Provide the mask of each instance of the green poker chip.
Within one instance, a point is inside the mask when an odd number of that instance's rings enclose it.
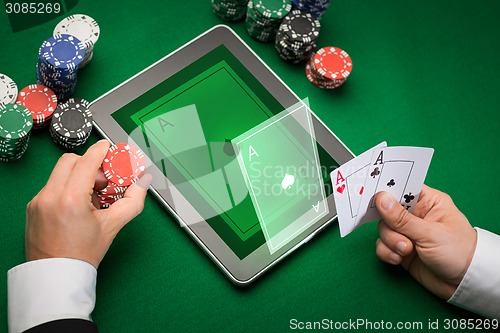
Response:
[[[24,154],[27,149],[31,132],[33,125],[33,119],[31,113],[28,109],[21,105],[8,103],[9,104],[0,104],[0,162],[8,162],[17,160]]]
[[[260,15],[267,18],[274,20],[280,20],[284,18],[288,14],[292,8],[291,2],[286,0],[254,0],[254,10]]]
[[[30,132],[32,128],[33,120],[30,111],[26,108],[20,105],[16,104],[9,104],[11,103],[0,106],[0,138],[7,140],[14,140],[21,139],[27,136]]]

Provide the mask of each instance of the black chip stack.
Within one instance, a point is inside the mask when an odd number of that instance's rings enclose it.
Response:
[[[92,115],[89,109],[89,104],[86,100],[77,98],[71,98],[65,103],[59,104],[53,115],[50,127],[50,133],[54,142],[67,149],[73,149],[84,144],[90,135],[92,130]]]
[[[316,48],[316,40],[320,32],[320,21],[312,16],[311,14],[298,9],[294,9],[284,18],[277,32],[275,42],[275,47],[280,57],[286,61],[296,64],[304,62],[310,59]]]

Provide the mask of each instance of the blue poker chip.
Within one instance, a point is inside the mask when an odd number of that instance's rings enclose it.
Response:
[[[37,82],[53,90],[57,97],[59,102],[64,102],[73,96],[76,88],[77,80],[77,75],[78,69],[85,57],[85,51],[84,46],[77,37],[67,34],[56,35],[44,41],[39,50],[38,61],[36,67]]]
[[[77,37],[66,34],[62,34],[60,35],[56,35],[47,39],[40,48],[40,59],[45,63],[52,67],[62,70],[76,70],[83,60],[85,55],[85,51],[84,46]]]
[[[330,4],[331,4],[332,0],[292,0],[294,7],[301,10],[309,13],[315,18],[320,19],[325,13]]]

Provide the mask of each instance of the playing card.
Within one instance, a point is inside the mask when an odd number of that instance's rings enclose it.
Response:
[[[333,186],[334,197],[337,213],[341,236],[344,237],[355,229],[355,222],[359,206],[364,190],[364,185],[366,178],[368,169],[370,165],[372,155],[375,149],[379,148],[386,147],[386,141],[352,159],[338,168],[331,172],[331,179]]]
[[[274,253],[328,213],[328,209],[315,138],[310,114],[307,108],[303,107],[290,111],[286,110],[242,134],[233,140],[238,149],[237,157],[243,174],[247,182],[248,190],[261,225],[270,253]]]
[[[410,147],[386,147],[382,148],[377,148],[373,153],[366,180],[365,182],[364,193],[361,199],[356,219],[355,227],[371,221],[380,219],[380,215],[374,204],[374,195],[379,192],[386,191],[390,193],[407,209],[412,212],[420,194],[432,157],[434,150],[430,148]]]

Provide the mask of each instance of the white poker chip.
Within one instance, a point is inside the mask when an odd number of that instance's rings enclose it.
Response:
[[[16,84],[11,78],[4,74],[0,74],[0,104],[2,104],[15,103],[18,93],[18,89]]]
[[[60,22],[55,28],[53,33],[54,35],[65,34],[69,34],[74,36],[78,38],[84,45],[86,49],[91,49],[96,43],[99,37],[100,33],[100,29],[98,23],[94,19],[87,15],[81,14],[76,14],[67,17]]]

